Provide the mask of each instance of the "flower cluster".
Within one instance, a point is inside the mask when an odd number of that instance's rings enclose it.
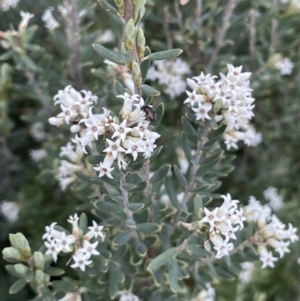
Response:
[[[73,258],[74,263],[70,266],[74,268],[79,268],[83,271],[85,271],[85,267],[92,264],[91,256],[100,254],[96,249],[98,244],[98,240],[94,240],[100,237],[102,241],[105,239],[105,234],[102,232],[103,226],[98,225],[94,220],[93,222],[93,226],[89,227],[89,231],[84,234],[78,225],[79,218],[76,213],[75,215],[69,217],[68,222],[72,224],[72,234],[69,234],[64,231],[60,231],[55,228],[56,222],[53,223],[45,228],[46,232],[42,237],[45,241],[45,245],[47,248],[46,254],[48,255],[51,254],[56,263],[59,252],[67,253],[72,252],[73,254],[72,258]],[[95,242],[90,242],[92,240]]]
[[[72,133],[80,132],[80,136],[76,135],[72,141],[85,153],[87,153],[86,146],[90,145],[93,141],[98,140],[99,136],[109,136],[110,139],[106,138],[107,147],[102,151],[107,154],[99,167],[94,167],[95,171],[99,171],[99,178],[105,175],[112,178],[111,171],[115,168],[111,167],[116,159],[118,163],[119,169],[126,169],[127,164],[125,160],[125,155],[130,154],[135,162],[139,153],[143,154],[144,158],[149,158],[156,147],[155,140],[161,136],[158,133],[148,130],[150,123],[146,118],[145,112],[142,109],[145,104],[143,98],[136,94],[130,95],[128,93],[116,96],[123,99],[124,103],[120,113],[121,121],[117,118],[111,116],[109,110],[103,108],[104,114],[93,114],[91,104],[97,100],[97,97],[92,96],[91,92],[83,91],[84,97],[70,86],[68,86],[54,97],[56,104],[60,104],[62,111],[56,116],[49,119],[50,123],[58,126],[65,123],[70,124],[71,122],[76,124],[72,125],[70,129]]]
[[[219,207],[215,208],[213,211],[209,211],[205,206],[204,211],[205,216],[199,221],[201,225],[205,224],[207,226],[209,234],[209,240],[205,244],[206,249],[210,250],[210,242],[213,242],[214,248],[217,252],[215,257],[220,258],[224,256],[229,255],[229,253],[233,248],[233,243],[229,242],[231,239],[235,240],[236,238],[235,232],[242,229],[244,226],[243,221],[247,219],[243,215],[243,209],[238,209],[237,203],[240,201],[236,200],[232,200],[230,194],[225,195],[220,195],[224,200],[223,204]]]
[[[215,299],[215,290],[210,284],[206,284],[206,290],[202,290],[196,297],[191,300],[192,301],[214,301]]]
[[[176,60],[164,60],[154,61],[152,66],[148,69],[147,79],[152,80],[152,81],[157,80],[160,85],[165,85],[164,92],[172,98],[174,98],[184,92],[186,88],[186,82],[182,78],[182,76],[190,73],[190,69],[188,65],[179,58],[174,59]]]
[[[74,173],[79,171],[84,172],[84,166],[81,162],[81,161],[83,154],[81,150],[75,150],[75,146],[68,142],[66,146],[62,147],[59,156],[68,158],[71,162],[64,160],[60,160],[60,165],[58,169],[58,178],[60,185],[63,190],[65,190],[68,185],[73,182],[77,179],[77,175]]]
[[[49,123],[53,125],[59,126],[66,123],[66,124],[75,123],[70,129],[73,133],[79,132],[81,129],[80,125],[77,124],[81,119],[87,116],[90,108],[93,103],[97,103],[98,97],[93,95],[90,91],[81,90],[81,93],[77,91],[71,86],[67,86],[64,90],[60,90],[57,95],[54,96],[55,105],[59,104],[62,112],[57,115],[57,117],[53,117],[49,118]]]
[[[17,221],[18,219],[20,208],[19,204],[15,202],[6,201],[2,201],[0,205],[0,211],[3,216],[10,222],[13,223]]]
[[[187,91],[188,98],[183,103],[190,105],[196,116],[196,120],[209,120],[213,119],[217,122],[222,121],[227,125],[224,135],[225,142],[227,149],[234,148],[238,149],[237,142],[242,140],[246,145],[255,146],[260,143],[262,138],[260,133],[256,133],[253,127],[249,125],[250,119],[254,116],[253,111],[255,99],[252,97],[251,90],[249,86],[249,82],[250,72],[241,73],[242,66],[238,67],[228,64],[228,71],[226,75],[220,73],[220,79],[216,80],[217,76],[201,73],[200,75],[187,80],[188,85],[193,91],[191,92]]]
[[[14,8],[16,7],[19,1],[20,0],[4,0],[2,1],[1,1],[0,5],[0,9],[4,11],[8,11],[11,7]]]
[[[275,211],[277,211],[281,209],[284,205],[282,196],[279,195],[277,191],[277,188],[273,187],[270,187],[263,192],[265,199],[269,201],[269,206]]]
[[[281,222],[275,214],[271,215],[272,212],[270,207],[267,205],[262,205],[255,197],[251,196],[249,201],[249,205],[244,208],[244,214],[247,220],[247,221],[257,223],[258,230],[255,236],[255,243],[258,247],[258,252],[260,255],[260,259],[263,263],[262,268],[270,267],[274,267],[274,262],[278,260],[278,258],[274,257],[272,251],[268,251],[267,246],[274,248],[277,253],[279,253],[279,257],[282,258],[284,254],[290,252],[289,248],[290,242],[294,242],[299,239],[296,233],[298,229],[294,227],[289,222],[288,229],[285,229],[286,225]]]

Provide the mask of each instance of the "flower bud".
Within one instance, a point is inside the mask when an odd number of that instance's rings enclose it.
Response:
[[[143,31],[140,27],[137,32],[137,49],[139,60],[142,61],[144,57],[145,45],[145,39]]]
[[[52,125],[54,125],[58,127],[65,123],[65,119],[63,118],[52,117],[48,119],[48,122]]]
[[[34,252],[33,257],[33,258],[36,268],[41,269],[45,268],[44,267],[44,262],[45,262],[43,254],[40,252]]]
[[[123,17],[125,13],[124,0],[114,0],[115,3],[117,7],[117,10],[120,15],[121,16]]]
[[[82,127],[78,124],[75,124],[70,127],[70,131],[73,133],[77,133],[80,132],[81,128]]]
[[[133,19],[131,19],[127,22],[125,30],[125,43],[127,51],[132,52],[134,48],[135,44],[135,40],[136,32],[135,25]]]
[[[13,247],[7,247],[9,248],[4,248],[2,252],[4,258],[8,258],[20,260],[22,259],[22,255],[20,251],[20,250],[17,249]]]
[[[27,240],[23,234],[22,233],[18,233],[16,234],[10,234],[9,237],[12,246],[20,250],[21,254],[27,259],[28,258],[31,256],[31,249]]]
[[[44,280],[45,276],[44,272],[42,270],[38,269],[37,269],[35,273],[35,278],[38,284],[42,284]]]
[[[19,263],[17,264],[15,264],[14,267],[15,271],[20,274],[24,276],[26,272],[27,272],[29,268],[23,264]]]
[[[141,73],[139,65],[136,61],[132,61],[132,66],[133,78],[135,83],[138,87],[142,84],[142,80]]]
[[[137,18],[141,19],[145,12],[145,8],[144,8],[146,1],[147,0],[134,0],[132,1],[133,5],[133,17],[135,21],[139,19]]]

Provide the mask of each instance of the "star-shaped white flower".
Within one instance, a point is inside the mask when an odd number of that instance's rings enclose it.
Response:
[[[263,263],[262,268],[265,268],[269,266],[269,267],[273,268],[275,266],[274,263],[274,262],[278,260],[278,258],[274,257],[273,256],[272,252],[270,252],[266,251],[262,252],[260,259],[262,262]]]
[[[205,222],[209,223],[210,227],[213,228],[215,223],[216,222],[220,221],[220,218],[217,216],[218,212],[218,207],[213,210],[212,212],[210,211],[205,207],[204,208],[205,217],[202,218],[201,222]]]
[[[90,255],[86,254],[81,250],[77,250],[73,256],[73,259],[75,263],[71,265],[72,268],[76,268],[78,267],[83,271],[85,271],[86,266],[90,265],[92,262],[92,260],[88,260],[89,256]]]
[[[208,114],[209,110],[210,112],[212,108],[212,105],[208,103],[206,103],[202,104],[198,103],[198,107],[196,108],[193,107],[192,109],[196,114],[196,120],[200,120],[200,118],[203,122],[206,119],[210,120],[211,118]]]
[[[106,140],[109,145],[106,149],[103,150],[103,152],[107,152],[111,153],[114,159],[116,159],[119,152],[125,152],[126,150],[122,147],[120,146],[121,140],[121,138],[120,138],[115,141],[114,141],[107,139]]]

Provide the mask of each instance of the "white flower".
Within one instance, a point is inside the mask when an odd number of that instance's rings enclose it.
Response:
[[[274,187],[270,187],[263,192],[265,199],[269,201],[269,205],[274,211],[278,211],[279,210],[284,206],[283,199],[278,193],[277,190],[278,189]]]
[[[217,216],[218,212],[218,207],[213,210],[212,212],[210,211],[205,207],[204,208],[205,217],[202,218],[201,222],[205,222],[209,223],[210,227],[213,228],[214,228],[215,221],[216,222],[220,221],[220,218]]]
[[[92,221],[93,225],[94,226],[87,227],[90,229],[89,234],[90,234],[92,238],[93,237],[97,238],[99,235],[103,241],[105,238],[105,233],[102,232],[103,226],[99,225],[94,221]]]
[[[38,162],[40,161],[47,156],[47,153],[45,149],[38,149],[36,150],[30,150],[30,156],[33,161]]]
[[[140,301],[140,299],[136,296],[129,292],[125,290],[121,291],[119,291],[115,294],[117,295],[121,296],[120,297],[119,301]]]
[[[26,28],[30,19],[35,16],[33,15],[35,14],[32,14],[28,12],[26,12],[20,11],[20,14],[22,18],[20,25],[20,28]]]
[[[71,244],[72,245],[76,241],[76,237],[72,235],[66,235],[65,231],[64,233],[63,231],[62,234],[60,238],[56,238],[56,242],[59,247],[60,248],[65,252],[72,252]]]
[[[113,133],[112,138],[119,137],[123,143],[127,134],[128,133],[132,131],[132,130],[133,129],[126,127],[127,120],[125,118],[120,125],[116,124],[117,123],[112,124],[115,130],[114,135]]]
[[[51,12],[53,9],[53,7],[50,7],[46,9],[42,16],[42,19],[45,23],[45,27],[49,29],[50,30],[52,30],[60,26],[60,25],[54,18]]]
[[[82,249],[85,253],[85,254],[89,255],[87,257],[87,259],[89,259],[91,255],[97,255],[101,254],[96,250],[97,244],[98,246],[98,241],[97,241],[93,243],[88,242],[90,241],[84,240],[83,245],[83,249]]]
[[[198,103],[198,107],[194,108],[193,106],[192,110],[196,113],[196,120],[202,119],[200,120],[204,121],[204,119],[206,119],[210,120],[211,118],[208,114],[208,112],[210,112],[212,108],[212,105],[208,103],[204,103],[203,105],[200,103]]]
[[[215,301],[215,290],[210,284],[206,284],[206,290],[202,290],[196,297],[191,300],[192,301]]]
[[[290,75],[292,72],[293,66],[294,68],[294,63],[292,63],[292,62],[289,58],[285,57],[276,64],[276,68],[279,69],[281,74],[284,75]]]
[[[275,262],[279,259],[275,257],[274,258],[272,253],[271,251],[269,252],[265,250],[262,252],[261,253],[260,260],[261,260],[263,264],[261,268],[265,268],[269,266],[269,267],[273,268],[275,266],[274,263]]]
[[[61,245],[57,243],[55,239],[52,239],[50,243],[46,241],[44,243],[47,248],[46,255],[47,255],[51,254],[55,262],[57,261],[57,257],[61,250],[62,250],[62,246]]]
[[[107,139],[106,140],[109,146],[107,148],[103,150],[103,152],[107,152],[111,153],[114,159],[116,159],[119,152],[125,152],[125,150],[124,148],[120,146],[121,140],[120,138],[115,141],[114,141]]]
[[[233,245],[232,243],[228,243],[228,242],[226,239],[222,244],[215,246],[214,247],[215,250],[217,250],[217,253],[215,257],[217,258],[221,258],[221,257],[229,255],[229,253],[232,249],[233,251]]]
[[[55,238],[60,238],[62,236],[62,232],[59,231],[55,229],[54,228],[57,223],[55,222],[53,222],[50,226],[46,226],[45,228],[46,232],[42,237],[43,240],[48,239],[46,240],[50,241]]]
[[[66,294],[66,295],[62,298],[57,301],[82,301],[80,292],[78,291],[74,291],[76,292],[71,292]]]
[[[98,176],[101,177],[105,175],[110,178],[113,179],[113,175],[112,177],[111,172],[114,168],[109,165],[109,166],[104,163],[106,162],[100,162],[100,163],[99,167],[93,167],[93,169],[100,172]]]
[[[2,201],[0,205],[0,211],[3,216],[10,222],[12,223],[17,222],[20,209],[20,205],[17,203],[16,202]]]
[[[242,264],[241,262],[242,269],[239,276],[239,280],[243,283],[249,283],[251,281],[252,275],[255,269],[255,266],[253,262],[243,262]]]
[[[92,262],[92,260],[86,260],[89,258],[88,254],[83,254],[85,253],[81,251],[83,250],[77,250],[73,256],[74,264],[71,265],[72,268],[76,268],[78,267],[83,271],[85,271],[86,266],[90,265]]]
[[[67,221],[72,224],[73,227],[78,227],[78,224],[79,218],[76,212],[74,216],[72,216],[70,215],[68,220]]]
[[[0,9],[4,11],[8,11],[11,7],[14,8],[16,7],[19,1],[20,0],[2,0],[0,4]]]
[[[47,137],[47,135],[45,131],[45,127],[44,123],[40,122],[36,122],[32,124],[30,128],[30,133],[33,138],[38,141],[42,141],[46,139]]]

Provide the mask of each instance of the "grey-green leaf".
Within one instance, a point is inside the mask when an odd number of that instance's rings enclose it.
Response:
[[[125,244],[130,240],[132,236],[131,237],[131,233],[127,232],[124,232],[118,235],[113,239],[113,243],[117,245],[121,245]]]
[[[115,13],[113,14],[118,14],[117,10],[112,6],[110,4],[103,0],[98,0],[98,1],[103,9],[104,9],[108,12]]]
[[[94,44],[92,45],[96,52],[103,57],[119,65],[123,65],[128,62],[129,62],[130,58],[130,56],[125,54],[117,54],[110,50],[99,44]]]
[[[172,50],[168,50],[152,53],[145,57],[144,60],[146,59],[151,60],[162,60],[171,59],[176,57],[182,53],[184,51],[180,49],[170,49]]]
[[[164,113],[164,105],[163,103],[159,103],[157,107],[155,108],[156,118],[155,122],[153,124],[154,127],[157,128],[161,121],[163,117]]]
[[[179,182],[181,186],[185,187],[187,183],[187,181],[185,177],[181,172],[177,165],[174,165],[174,172],[178,181]]]
[[[157,182],[161,180],[166,177],[169,171],[170,171],[171,165],[167,164],[162,166],[154,173],[154,174],[150,180],[150,181],[152,184]]]
[[[83,212],[80,216],[79,221],[79,227],[83,232],[84,233],[86,232],[87,228],[87,223],[88,223],[86,214],[84,213]]]
[[[9,292],[11,294],[15,294],[17,293],[24,288],[27,283],[24,279],[20,279],[18,280],[10,287]]]
[[[199,139],[197,132],[195,129],[186,117],[183,116],[181,120],[182,121],[183,129],[186,134],[191,140],[196,141]]]
[[[143,93],[146,97],[150,97],[159,96],[160,94],[160,92],[148,85],[144,84],[143,84],[138,88],[142,88],[141,89]]]
[[[148,270],[152,271],[152,272],[156,270],[163,265],[174,256],[177,254],[177,248],[173,247],[165,251],[156,257],[157,258],[152,259],[148,266]]]
[[[78,288],[76,284],[73,282],[65,280],[55,280],[57,281],[52,281],[51,284],[54,289],[61,290],[67,292],[73,291],[77,289]]]
[[[146,79],[147,74],[149,69],[150,63],[150,61],[149,60],[145,60],[140,64],[140,68],[142,76],[142,80],[143,84]],[[149,55],[151,52],[149,47],[147,45],[145,48],[145,56]]]
[[[169,281],[170,287],[173,292],[176,292],[178,289],[178,267],[176,258],[172,257],[167,264],[168,265],[169,275]]]
[[[132,211],[133,212],[137,212],[143,209],[145,205],[146,204],[140,203],[131,203],[128,205],[128,209]]]
[[[63,275],[66,272],[63,269],[55,267],[46,267],[44,270],[45,273],[51,276],[57,276],[55,277]]]
[[[200,219],[202,218],[201,214],[203,207],[203,202],[201,196],[197,194],[194,198],[193,200],[194,214],[194,215],[196,219]]]
[[[160,231],[161,230],[161,226],[159,224],[155,223],[141,223],[136,225],[136,231],[146,233],[155,233]]]

